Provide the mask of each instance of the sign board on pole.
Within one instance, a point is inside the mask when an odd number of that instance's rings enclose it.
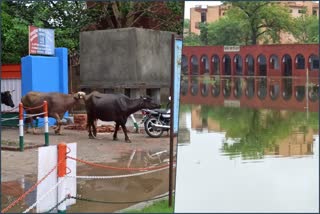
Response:
[[[173,131],[176,135],[178,133],[179,115],[179,106],[180,94],[180,90],[181,70],[182,44],[182,40],[178,39],[176,39],[175,42],[175,48],[174,57],[175,61],[174,78],[174,88],[173,86],[174,92],[174,101],[173,99],[174,105],[173,113],[174,123]]]
[[[54,168],[57,164],[57,145],[53,145],[55,146],[40,147],[38,154],[38,181],[48,174],[50,170]],[[76,187],[76,161],[67,158],[67,165],[68,171],[67,169],[68,176],[73,176],[67,178],[64,180],[66,189],[66,194],[70,194],[72,196],[76,196],[77,192]],[[57,173],[57,168],[51,174],[38,185],[37,190],[37,201],[43,198],[46,193],[58,182]],[[47,195],[45,197],[41,202],[37,204],[37,213],[41,213],[46,212],[50,209],[57,205],[58,201],[57,192],[57,188],[55,188]],[[68,143],[67,146],[70,151],[67,156],[76,157],[77,143]],[[65,204],[68,206],[76,203],[76,199],[68,199]]]
[[[44,55],[54,55],[55,42],[54,37],[54,30],[52,29],[48,29],[40,28],[32,26],[29,26],[29,54]]]

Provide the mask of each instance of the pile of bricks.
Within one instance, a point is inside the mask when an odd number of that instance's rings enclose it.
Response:
[[[66,126],[65,128],[64,126],[64,129],[73,130],[86,130],[87,116],[86,114],[75,114],[74,117],[74,124]]]
[[[86,126],[87,120],[87,115],[85,114],[75,114],[74,117],[74,124],[82,125]]]
[[[86,124],[87,126],[87,115],[85,114],[75,114],[74,117],[74,124],[70,125],[69,125],[63,128],[70,130],[85,130],[87,129]],[[113,126],[115,125],[104,125],[97,127],[97,133],[108,132],[114,132],[115,127]],[[121,131],[121,127],[120,126],[119,131]]]

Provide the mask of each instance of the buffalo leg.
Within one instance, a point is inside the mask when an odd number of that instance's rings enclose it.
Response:
[[[116,122],[116,125],[113,137],[113,140],[118,140],[117,136],[117,132],[119,128],[119,124],[120,123]]]
[[[97,135],[97,131],[96,126],[97,120],[92,120],[92,124],[93,134],[96,138]]]
[[[125,136],[125,140],[127,143],[131,143],[131,142],[127,134],[127,129],[125,125],[125,124],[122,123],[121,126],[123,130]]]
[[[88,118],[87,123],[88,133],[89,131],[88,135],[90,139],[93,139],[94,137],[92,133],[91,128],[94,128],[92,126],[93,122],[92,124],[93,119],[90,118],[93,118],[88,115],[87,118]]]
[[[61,120],[59,114],[55,113],[57,114],[54,115],[57,122],[57,126],[54,131],[55,131],[55,134],[59,134],[60,136],[61,132],[60,134]]]
[[[32,127],[32,121],[33,123],[32,118],[26,118],[24,122],[24,125],[25,133],[29,133],[29,126],[31,125]]]

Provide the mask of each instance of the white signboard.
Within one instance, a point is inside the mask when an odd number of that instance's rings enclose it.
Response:
[[[224,46],[224,52],[239,52],[240,50],[240,46]]]
[[[58,181],[57,174],[57,168],[51,174],[38,185],[37,190],[37,201],[41,200],[41,202],[37,204],[37,213],[46,212],[52,208],[57,205],[58,201],[57,200],[57,188],[53,189],[42,201],[43,196],[54,186],[55,186]],[[48,174],[50,170],[52,170],[57,164],[57,145],[53,145],[55,146],[41,147],[39,148],[38,157],[38,181]],[[66,194],[70,194],[72,196],[76,196],[76,178],[67,178],[64,180],[66,189]],[[76,176],[76,161],[67,158],[67,173],[72,176]],[[67,144],[67,148],[68,156],[76,157],[77,143],[71,143]],[[65,202],[67,206],[76,203],[76,199],[69,199]]]

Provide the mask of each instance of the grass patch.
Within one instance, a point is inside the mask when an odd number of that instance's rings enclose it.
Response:
[[[164,199],[166,200],[163,200],[155,202],[151,205],[144,208],[140,210],[129,210],[124,213],[173,213],[174,209],[173,211],[174,200],[173,199],[172,206],[173,207],[169,207],[169,204],[168,199]]]

